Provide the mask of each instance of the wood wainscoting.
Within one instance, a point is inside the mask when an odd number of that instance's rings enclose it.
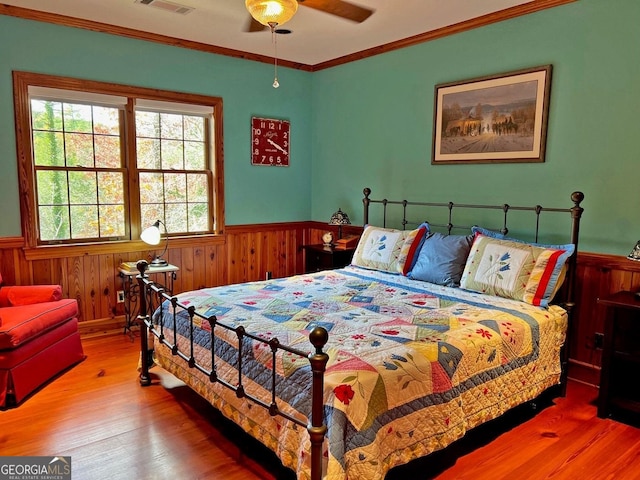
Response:
[[[22,237],[0,238],[0,272],[6,285],[61,284],[66,297],[79,300],[81,333],[86,337],[122,331],[124,324],[124,304],[117,302],[117,291],[123,288],[116,268],[121,262],[152,258],[153,251],[140,241],[112,245],[61,247],[25,251]],[[317,222],[293,222],[287,223],[228,226],[224,235],[171,239],[165,259],[180,267],[174,286],[175,292],[264,279],[269,271],[273,279],[302,273],[304,269],[304,256],[302,245],[320,243],[322,234],[330,230],[337,234],[337,227]],[[594,345],[595,332],[604,332],[603,307],[597,304],[597,298],[621,290],[640,290],[640,264],[620,256],[590,253],[579,253],[576,287],[577,305],[571,327],[570,358],[570,377],[592,385],[599,385],[601,353]],[[344,233],[361,234],[362,227],[347,226]]]
[[[83,337],[122,332],[124,324],[124,304],[117,302],[117,291],[124,289],[117,268],[123,261],[151,260],[155,252],[141,241],[134,241],[95,245],[56,246],[25,250],[23,237],[0,238],[0,272],[6,285],[61,284],[65,297],[78,299],[80,309],[79,321]],[[180,268],[174,283],[175,292],[264,279],[268,272],[274,279],[304,272],[303,244],[321,242],[320,237],[328,228],[314,228],[315,222],[291,222],[287,223],[228,226],[223,235],[205,235],[194,238],[171,238],[165,259]]]

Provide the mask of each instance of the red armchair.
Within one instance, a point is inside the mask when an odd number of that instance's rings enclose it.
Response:
[[[40,285],[38,286],[5,286],[0,288],[0,408],[16,405],[43,384],[67,368],[84,359],[83,351],[78,330],[78,305],[75,299],[63,299],[61,287],[56,285]],[[0,286],[3,279],[0,275]]]

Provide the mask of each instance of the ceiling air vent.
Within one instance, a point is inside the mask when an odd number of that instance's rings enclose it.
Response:
[[[167,11],[180,14],[187,14],[194,10],[194,8],[176,3],[164,0],[135,0],[135,3],[137,3],[154,7]]]

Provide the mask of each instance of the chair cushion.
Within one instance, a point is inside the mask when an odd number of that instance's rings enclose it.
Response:
[[[61,300],[63,298],[61,285],[30,285],[28,286],[8,286],[0,288],[0,307],[25,305],[46,302]]]
[[[15,348],[28,341],[78,315],[78,305],[76,299],[64,299],[58,301],[29,305],[0,308],[0,317],[2,321],[0,328],[0,349],[8,349]]]

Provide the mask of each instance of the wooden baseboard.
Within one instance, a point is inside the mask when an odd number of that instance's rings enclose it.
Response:
[[[79,331],[82,339],[119,334],[123,334],[124,330],[125,322],[124,316],[117,316],[113,318],[94,320],[79,322]]]

